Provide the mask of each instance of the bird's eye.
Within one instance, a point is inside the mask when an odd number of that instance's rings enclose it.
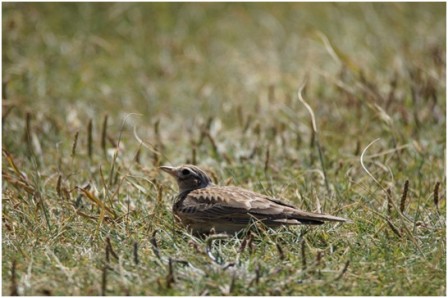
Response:
[[[181,175],[185,175],[183,176],[190,174],[190,170],[186,169],[183,169],[181,173],[183,174]]]

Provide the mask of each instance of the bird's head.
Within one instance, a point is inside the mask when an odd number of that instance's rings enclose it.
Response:
[[[192,165],[183,165],[178,167],[165,166],[161,166],[160,169],[166,172],[175,178],[177,182],[180,192],[189,191],[201,188],[204,188],[211,184],[212,184],[211,178],[202,170],[196,166]]]

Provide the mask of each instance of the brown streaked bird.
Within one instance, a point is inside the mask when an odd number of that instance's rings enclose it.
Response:
[[[177,167],[163,166],[159,168],[175,178],[179,187],[179,193],[173,206],[173,212],[187,228],[195,233],[207,233],[213,229],[218,233],[224,232],[231,233],[237,232],[247,227],[253,220],[257,220],[269,227],[278,227],[282,225],[295,225],[308,224],[315,225],[322,224],[326,221],[339,222],[346,222],[346,219],[330,215],[307,212],[300,210],[293,206],[276,199],[248,190],[239,187],[214,185],[208,175],[198,167],[193,165],[185,165]]]

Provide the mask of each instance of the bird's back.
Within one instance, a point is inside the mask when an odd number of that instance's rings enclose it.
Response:
[[[307,212],[298,209],[291,205],[258,193],[238,187],[228,186],[219,186],[211,185],[207,187],[193,190],[188,193],[180,194],[177,201],[174,206],[173,210],[183,223],[189,226],[194,230],[201,230],[208,231],[213,228],[217,232],[224,231],[236,231],[243,228],[253,221],[261,221],[266,225],[272,227],[283,225],[314,224],[321,224],[325,221],[337,221],[342,222],[347,220],[330,215]]]

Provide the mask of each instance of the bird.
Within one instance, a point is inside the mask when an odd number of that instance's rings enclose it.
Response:
[[[173,212],[176,218],[194,234],[219,233],[236,233],[244,229],[254,222],[261,222],[268,227],[275,228],[285,225],[320,225],[326,221],[335,222],[346,222],[347,219],[326,214],[307,212],[299,209],[278,199],[236,186],[223,186],[215,185],[205,171],[194,165],[187,164],[176,167],[168,166],[160,166],[161,170],[174,177],[180,189],[173,205]]]

